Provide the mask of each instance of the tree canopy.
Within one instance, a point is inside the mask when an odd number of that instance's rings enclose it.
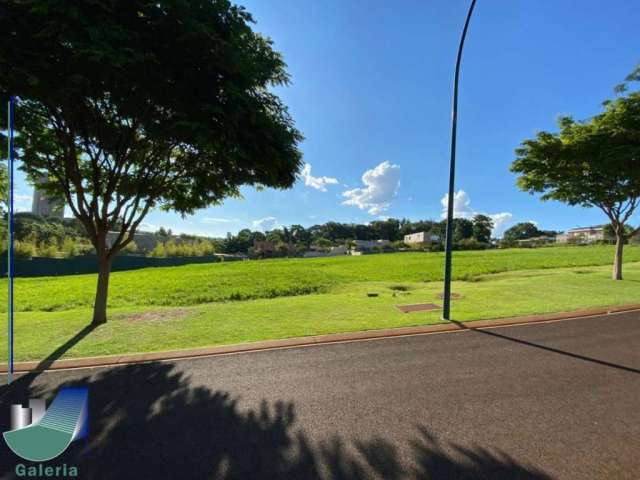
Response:
[[[521,222],[511,227],[504,232],[503,237],[503,241],[507,244],[512,243],[518,240],[522,240],[540,236],[543,235],[543,232],[537,228],[535,224],[531,222]]]
[[[476,240],[480,242],[488,243],[491,239],[491,235],[494,227],[494,222],[490,217],[480,214],[476,214],[473,219],[473,235]]]
[[[557,200],[568,204],[599,208],[606,214],[618,236],[618,244],[614,272],[614,278],[621,278],[622,247],[625,224],[632,216],[640,200],[640,91],[635,91],[605,102],[603,112],[581,122],[566,116],[559,119],[559,132],[539,132],[535,139],[525,140],[516,151],[516,158],[510,169],[520,175],[517,181],[520,188],[531,193],[541,193],[542,200]],[[640,80],[640,67],[627,77],[628,82]],[[615,89],[619,94],[628,91],[626,82]]]
[[[286,188],[293,184],[302,161],[298,145],[302,138],[280,99],[270,90],[273,85],[286,85],[289,80],[284,61],[270,40],[251,30],[252,16],[243,8],[224,0],[108,0],[97,2],[67,2],[60,0],[10,0],[3,2],[0,14],[0,94],[18,96],[16,115],[18,153],[30,180],[45,179],[42,186],[50,195],[64,198],[76,217],[82,222],[97,252],[101,269],[98,290],[104,290],[104,299],[96,297],[96,305],[106,302],[106,288],[111,259],[133,239],[133,235],[148,211],[156,207],[187,214],[239,194],[240,185]],[[115,243],[106,244],[106,232],[117,227],[120,233]],[[104,321],[106,316],[94,312],[94,321]]]

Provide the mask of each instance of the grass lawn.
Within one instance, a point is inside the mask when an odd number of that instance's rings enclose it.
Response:
[[[443,253],[398,253],[392,254],[306,259],[276,259],[264,261],[235,262],[146,269],[113,273],[110,282],[109,307],[154,306],[189,306],[215,302],[270,298],[330,292],[336,287],[357,282],[426,282],[442,280],[444,257]],[[590,247],[563,247],[454,252],[453,280],[471,280],[480,275],[512,271],[581,266],[608,265],[612,263],[614,251],[612,246],[594,246]],[[93,306],[97,274],[70,276],[27,278],[17,279],[15,287],[15,307],[17,311],[60,311]],[[628,246],[625,250],[625,262],[640,262],[640,246]],[[6,308],[6,279],[0,282],[0,311]]]
[[[427,302],[442,303],[437,297],[442,288],[441,282],[426,281],[441,278],[442,255],[433,254],[390,254],[348,258],[261,261],[153,269],[115,273],[111,291],[112,305],[109,322],[91,332],[65,352],[64,358],[166,350],[369,329],[439,323],[440,311],[403,314],[394,305]],[[612,249],[608,247],[561,247],[544,249],[479,252],[455,252],[454,265],[457,279],[452,289],[463,297],[453,302],[452,314],[456,320],[473,320],[640,302],[640,247],[626,248],[625,280],[618,282],[610,280]],[[91,319],[90,299],[95,283],[95,275],[41,279],[22,279],[16,284],[17,302],[26,301],[16,316],[16,359],[35,360],[45,358],[84,328]],[[237,292],[244,292],[249,300],[231,300]],[[2,341],[0,355],[6,359],[6,346]],[[376,292],[380,296],[369,298],[366,292]],[[276,277],[272,285],[268,280],[270,275]]]

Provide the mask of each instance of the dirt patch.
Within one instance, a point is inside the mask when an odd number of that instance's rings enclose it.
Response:
[[[441,307],[435,304],[429,303],[423,304],[401,305],[396,305],[396,308],[403,313],[408,313],[421,311],[425,311],[441,309]]]
[[[149,321],[159,321],[179,319],[187,316],[192,311],[189,309],[184,308],[180,309],[172,309],[154,310],[131,314],[122,314],[117,316],[116,318],[130,322]]]

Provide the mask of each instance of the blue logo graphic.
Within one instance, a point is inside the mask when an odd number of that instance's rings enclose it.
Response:
[[[72,441],[87,437],[88,431],[88,389],[84,387],[62,388],[47,411],[44,399],[30,399],[29,404],[26,408],[19,404],[11,406],[11,430],[3,433],[5,441],[14,453],[26,460],[40,462],[50,460],[58,456],[66,450]]]

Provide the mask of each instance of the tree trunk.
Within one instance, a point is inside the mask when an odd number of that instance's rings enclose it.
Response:
[[[94,306],[94,311],[92,323],[94,325],[98,325],[106,323],[107,319],[106,315],[107,305],[109,280],[112,263],[112,259],[106,255],[98,255],[98,278],[96,294]]]
[[[624,236],[624,229],[620,228],[616,230],[616,242],[614,262],[613,268],[613,272],[612,276],[613,280],[622,280],[622,260],[623,256]]]

